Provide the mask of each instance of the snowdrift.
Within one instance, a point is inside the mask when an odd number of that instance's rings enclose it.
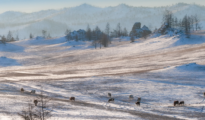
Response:
[[[180,35],[182,36],[177,36],[176,39],[178,39],[173,45],[173,46],[188,45],[200,44],[205,43],[205,37],[201,35],[191,35],[191,37],[190,38],[186,38],[186,36],[184,35]]]
[[[197,71],[195,72],[200,71],[205,71],[205,65],[201,65],[194,63],[188,63],[190,64],[180,65],[182,66],[178,66],[175,68],[181,71],[193,71],[191,72]]]
[[[20,65],[16,60],[5,57],[0,57],[0,67],[4,67],[13,66],[20,66]]]
[[[9,43],[5,44],[0,44],[0,52],[23,52],[24,51],[24,47],[16,45],[12,43]]]

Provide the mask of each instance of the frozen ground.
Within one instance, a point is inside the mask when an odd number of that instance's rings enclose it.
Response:
[[[27,104],[32,102],[40,92],[42,88],[45,94],[51,98],[50,103],[54,110],[51,120],[62,119],[121,119],[164,120],[186,119],[195,120],[205,119],[204,109],[205,103],[203,93],[205,90],[205,53],[204,55],[205,47],[203,33],[197,33],[190,40],[184,37],[174,36],[170,37],[164,36],[143,40],[133,43],[131,43],[123,37],[122,40],[116,39],[113,41],[111,47],[96,50],[92,47],[90,42],[78,42],[72,41],[68,42],[63,38],[59,38],[46,40],[42,39],[34,40],[27,40],[11,43],[7,46],[13,46],[12,49],[5,47],[0,51],[1,61],[5,62],[8,58],[14,64],[0,65],[0,120],[6,120],[19,119],[17,113],[23,109]],[[173,100],[185,101],[185,106],[181,106],[173,107]],[[110,92],[115,99],[115,103],[108,103],[107,93]],[[140,107],[134,105],[138,97],[142,98]],[[76,102],[70,102],[68,98],[75,95]],[[36,96],[28,92],[34,89],[38,92]],[[134,99],[129,101],[128,97],[130,94],[134,95]],[[20,93],[20,88],[23,88],[27,91],[24,93]]]

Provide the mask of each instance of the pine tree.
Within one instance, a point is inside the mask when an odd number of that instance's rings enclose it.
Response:
[[[110,33],[110,24],[108,22],[105,29],[105,34],[107,35],[109,43],[111,44]]]
[[[50,39],[51,37],[50,33],[49,32],[47,38]]]
[[[95,30],[93,30],[92,33],[92,40],[93,40],[92,44],[95,48],[96,50],[97,46],[97,38]]]
[[[17,42],[19,39],[18,34],[16,37]]]
[[[173,21],[174,21],[173,17],[173,13],[170,11],[166,10],[163,16],[163,23],[165,23],[166,24],[168,28],[172,28],[173,26]]]
[[[123,36],[128,36],[128,33],[126,28],[124,28],[123,32]]]
[[[105,35],[106,33],[109,37],[110,33],[110,24],[108,23],[107,22],[105,30]]]
[[[32,33],[31,32],[29,37],[30,37],[31,40],[33,37]]]
[[[95,46],[95,50],[96,49],[98,44],[100,43],[100,48],[101,46],[101,35],[102,33],[99,27],[97,25],[96,28],[93,30],[92,35],[93,40],[92,45]]]
[[[108,47],[109,40],[108,35],[107,35],[103,33],[102,36],[101,40],[102,39],[101,43],[104,47]]]
[[[65,33],[66,37],[71,31],[71,30],[66,29]]]
[[[99,27],[97,25],[95,29],[96,34],[96,38],[98,41],[101,37],[101,31]]]
[[[5,44],[6,44],[7,41],[5,36],[3,35],[1,39],[2,43]]]
[[[45,39],[46,37],[47,31],[46,30],[42,30],[42,34]]]
[[[89,41],[90,40],[92,39],[92,32],[89,25],[87,27],[86,33],[86,37]]]
[[[119,22],[117,25],[117,30],[116,28],[117,32],[117,37],[120,37],[121,35],[121,26]]]
[[[75,39],[78,43],[78,35],[77,36],[76,34]]]
[[[12,34],[10,30],[7,36],[7,40],[9,43],[12,39]]]
[[[190,23],[190,19],[187,15],[183,18],[182,22],[183,30],[184,30],[187,37],[188,39],[190,36],[191,24]]]
[[[174,28],[177,28],[178,24],[178,21],[177,16],[174,21]]]
[[[10,41],[12,42],[16,40],[12,37]]]

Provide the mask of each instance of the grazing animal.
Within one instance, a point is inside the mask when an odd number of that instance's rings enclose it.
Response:
[[[131,96],[130,94],[129,99],[133,99],[134,98],[132,94]]]
[[[174,106],[179,105],[179,101],[174,101],[174,105],[173,103]]]
[[[36,105],[37,107],[38,101],[39,100],[34,100],[35,107]]]
[[[136,101],[141,102],[141,98],[137,98],[139,99]]]
[[[35,94],[36,91],[35,90],[31,90],[31,93],[34,94]]]
[[[71,102],[72,101],[75,101],[75,97],[70,97]]]
[[[111,93],[108,93],[108,97],[111,97]]]
[[[137,106],[140,106],[140,102],[138,100],[136,103]]]
[[[179,105],[184,105],[184,101],[180,101]]]
[[[114,98],[111,98],[107,101],[110,102],[114,102]]]
[[[21,88],[21,92],[24,92],[24,90],[25,89]]]

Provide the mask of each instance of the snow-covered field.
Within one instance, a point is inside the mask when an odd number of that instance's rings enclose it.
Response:
[[[80,42],[71,41],[67,42],[64,37],[46,40],[42,39],[37,39],[27,40],[10,43],[5,46],[1,44],[0,55],[0,120],[9,120],[20,119],[17,113],[26,107],[27,103],[31,103],[36,97],[42,89],[45,94],[51,98],[50,104],[53,108],[52,116],[51,120],[84,119],[129,119],[167,120],[178,119],[201,120],[205,119],[205,112],[204,108],[205,104],[203,93],[205,92],[205,53],[205,37],[203,33],[192,35],[191,40],[181,36],[168,36],[152,37],[146,40],[142,40],[131,43],[123,37],[120,43],[118,39],[114,39],[110,47],[99,49],[94,49],[90,42],[78,41]],[[173,106],[174,100],[185,101],[185,106]],[[113,98],[115,98],[115,102],[111,103],[107,102],[109,98],[106,93],[111,93]],[[141,106],[134,105],[138,97],[142,97]],[[71,96],[77,97],[75,102],[68,101]],[[29,94],[30,90],[37,90],[37,95]],[[24,88],[27,92],[21,93],[19,88]],[[130,100],[128,95],[134,95],[134,99]]]

